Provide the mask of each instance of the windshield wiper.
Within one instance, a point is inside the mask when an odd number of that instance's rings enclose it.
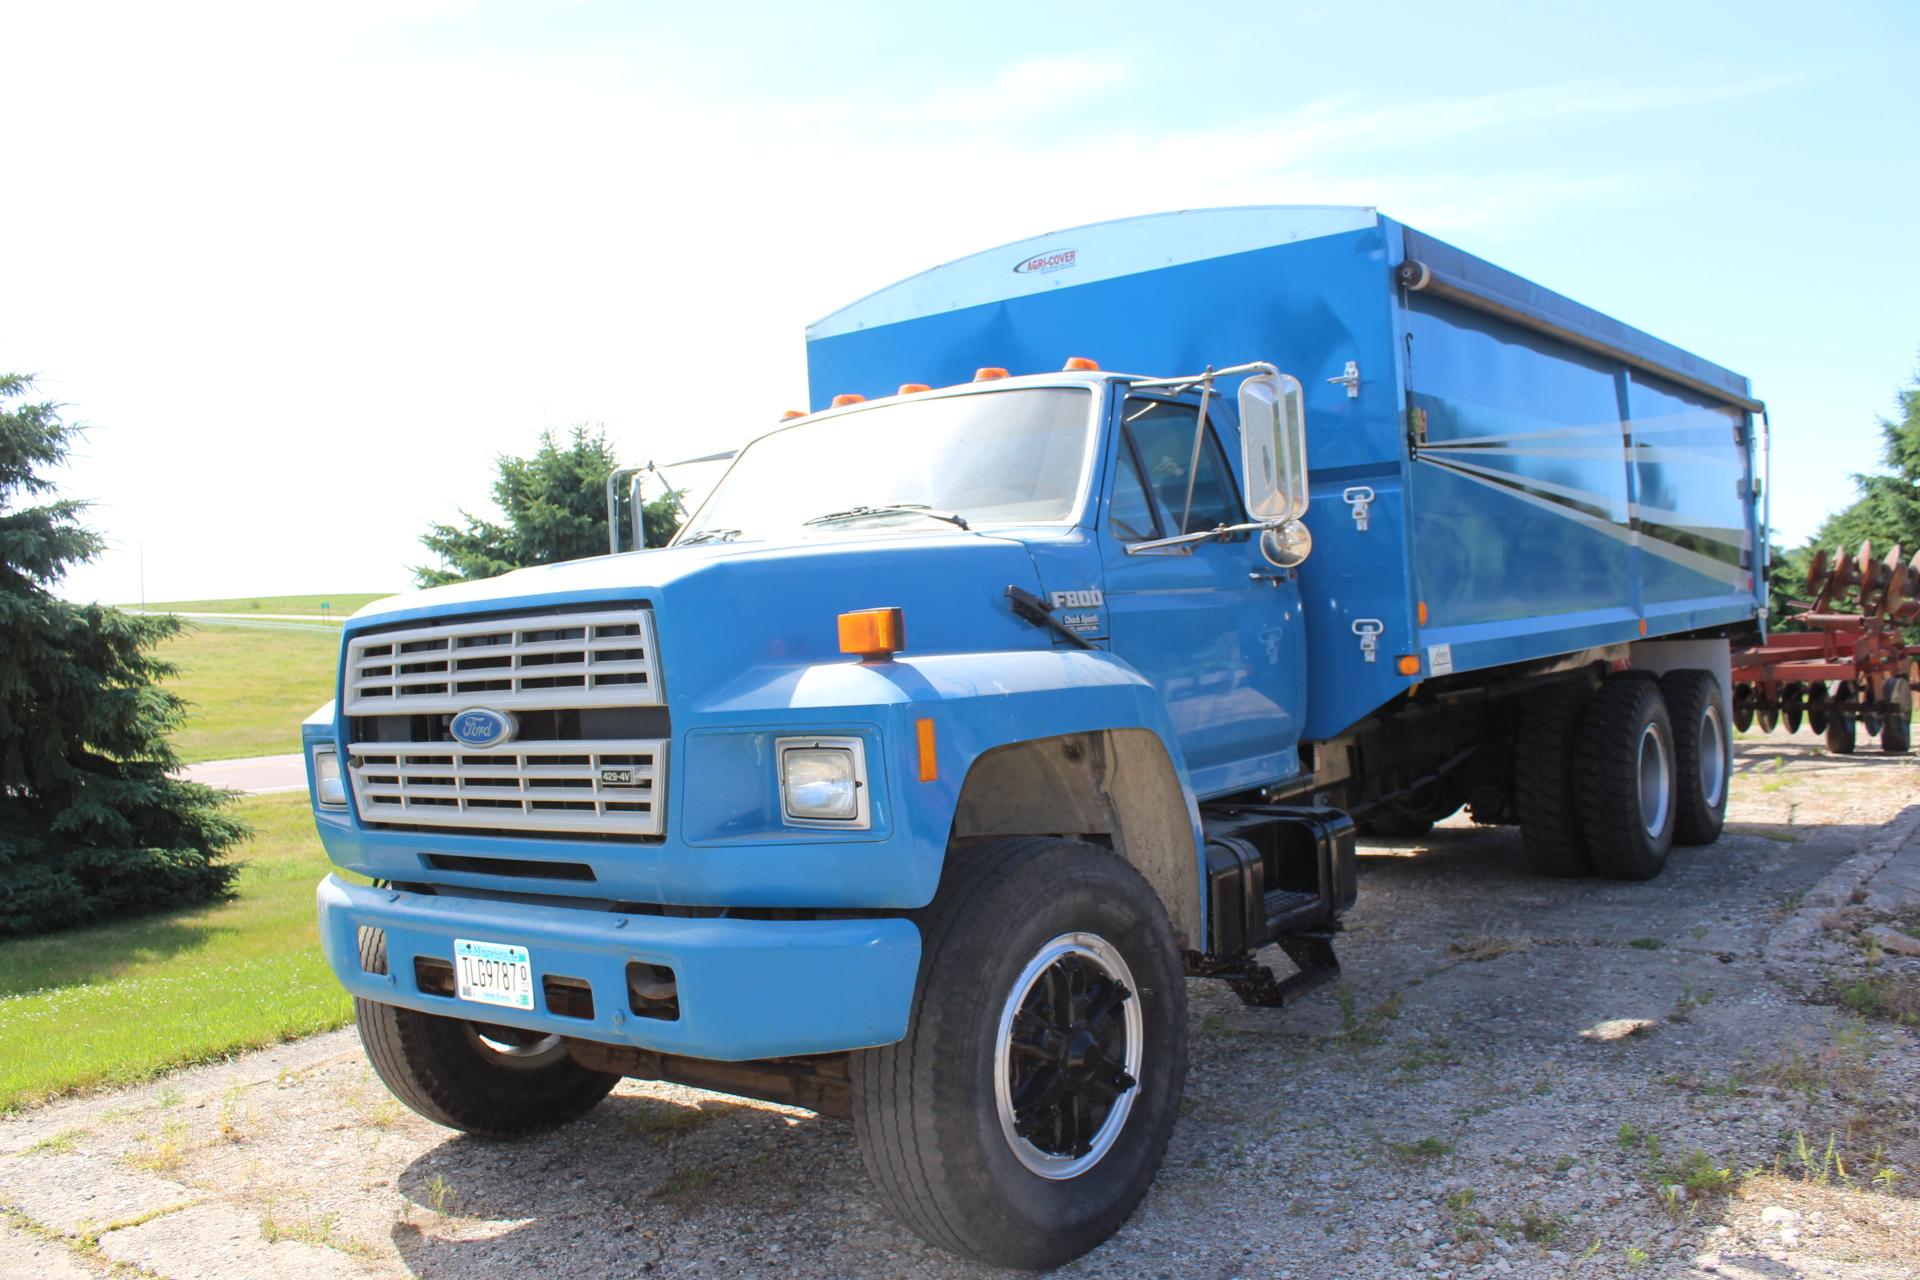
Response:
[[[722,528],[701,530],[680,539],[675,545],[680,546],[695,545],[712,541],[729,542],[741,534],[739,529]]]
[[[801,523],[806,526],[816,526],[879,515],[902,514],[916,515],[951,523],[964,530],[970,528],[966,519],[958,514],[933,510],[927,504],[913,503],[888,503],[875,505],[863,505],[807,519]]]

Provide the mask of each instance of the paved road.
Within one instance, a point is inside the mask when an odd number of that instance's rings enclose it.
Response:
[[[252,795],[264,795],[304,790],[307,784],[303,756],[297,752],[292,754],[204,762],[187,766],[183,772],[189,780],[217,787],[230,788]]]
[[[309,615],[301,614],[180,612],[168,610],[143,610],[135,608],[125,612],[146,616],[172,616],[194,622],[217,625],[303,631],[316,631],[338,634],[346,615]]]

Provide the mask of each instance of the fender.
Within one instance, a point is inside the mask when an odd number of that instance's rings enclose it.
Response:
[[[1204,845],[1197,797],[1163,701],[1142,674],[1105,650],[1035,649],[905,656],[886,661],[830,663],[759,671],[730,687],[722,698],[694,709],[699,734],[763,728],[779,721],[820,731],[833,725],[858,723],[879,726],[885,776],[874,779],[904,847],[893,852],[908,863],[893,893],[901,906],[920,907],[931,901],[938,884],[962,789],[979,758],[998,748],[1075,734],[1144,729],[1163,747],[1181,792],[1191,844],[1193,885],[1204,884]],[[698,843],[707,825],[698,788],[686,780],[700,769],[675,769],[673,802],[691,843]],[[923,780],[918,742],[920,720],[932,721],[933,777]]]

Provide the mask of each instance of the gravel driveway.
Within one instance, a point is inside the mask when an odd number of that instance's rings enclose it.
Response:
[[[1341,949],[1345,978],[1285,1010],[1246,1009],[1215,981],[1192,983],[1193,1061],[1183,1116],[1155,1190],[1121,1235],[1061,1274],[1184,1277],[1563,1276],[1920,1276],[1920,1031],[1836,1004],[1840,990],[1912,995],[1920,963],[1891,951],[1920,914],[1888,887],[1920,872],[1920,773],[1910,759],[1825,756],[1809,736],[1744,739],[1727,838],[1710,850],[1681,850],[1653,884],[1542,881],[1520,871],[1516,833],[1448,823],[1420,844],[1363,848],[1361,898]],[[502,1146],[453,1136],[405,1112],[373,1079],[349,1030],[174,1076],[150,1087],[58,1103],[0,1125],[0,1276],[99,1276],[126,1262],[161,1276],[962,1276],[986,1273],[923,1245],[885,1216],[867,1185],[848,1126],[809,1114],[665,1085],[627,1083],[578,1126],[535,1141]]]

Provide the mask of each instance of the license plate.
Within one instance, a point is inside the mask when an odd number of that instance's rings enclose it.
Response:
[[[460,939],[455,939],[456,994],[459,999],[524,1010],[533,1009],[533,1000],[529,951],[521,946]]]

